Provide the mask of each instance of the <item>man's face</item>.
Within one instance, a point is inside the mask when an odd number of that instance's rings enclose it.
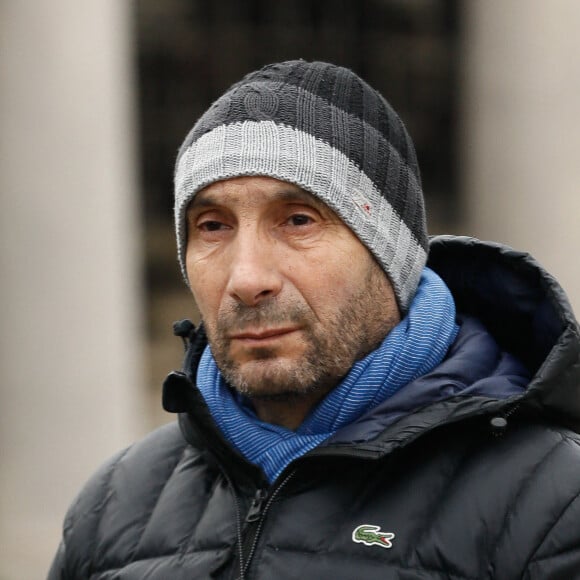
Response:
[[[186,268],[192,290],[206,328],[211,349],[220,370],[230,385],[250,397],[279,399],[303,394],[326,393],[346,375],[353,363],[376,347],[400,318],[391,284],[365,247],[329,207],[298,187],[272,178],[251,176],[230,179],[212,184],[198,193],[190,205],[187,217],[188,234]]]

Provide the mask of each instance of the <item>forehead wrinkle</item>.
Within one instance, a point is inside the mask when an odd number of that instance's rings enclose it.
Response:
[[[287,190],[282,190],[275,193],[274,198],[278,200],[292,202],[303,202],[312,203],[318,206],[327,206],[315,196],[304,190],[300,188],[295,189]]]

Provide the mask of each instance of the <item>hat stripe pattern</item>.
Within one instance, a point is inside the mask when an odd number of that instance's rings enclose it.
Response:
[[[198,121],[181,147],[175,173],[175,214],[179,259],[185,279],[185,210],[196,192],[215,181],[243,175],[265,175],[293,183],[312,193],[331,207],[371,251],[391,279],[402,311],[406,311],[416,289],[427,254],[427,240],[422,192],[413,146],[399,118],[384,99],[349,70],[325,64],[295,61],[270,67],[249,75],[218,100]]]
[[[398,151],[372,125],[368,124],[357,116],[297,87],[268,82],[249,84],[237,90],[236,96],[245,102],[245,106],[232,108],[230,102],[220,101],[211,117],[206,118],[189,137],[192,143],[205,133],[225,123],[235,123],[251,119],[255,121],[273,119],[278,123],[312,134],[343,153],[365,172],[381,191],[385,191],[395,210],[410,227],[423,216],[417,214],[417,204],[405,204],[405,199],[396,195],[398,189],[406,187],[413,188],[414,196],[421,195],[421,187],[416,175],[402,159]],[[303,103],[312,103],[314,115],[305,115]],[[385,163],[376,163],[381,158]]]

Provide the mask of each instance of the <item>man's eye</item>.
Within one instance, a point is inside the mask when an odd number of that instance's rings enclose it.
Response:
[[[224,227],[224,226],[225,225],[220,222],[211,220],[209,220],[199,224],[198,227],[200,230],[205,231],[211,232],[218,231]]]
[[[293,226],[302,226],[307,225],[312,222],[312,218],[310,216],[303,214],[296,214],[294,215],[293,215],[289,218],[288,223]]]

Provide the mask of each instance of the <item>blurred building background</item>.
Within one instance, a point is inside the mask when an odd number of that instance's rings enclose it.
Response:
[[[200,113],[233,82],[247,72],[271,61],[294,58],[326,60],[353,68],[389,99],[404,119],[416,143],[430,215],[430,233],[451,232],[498,240],[531,252],[558,277],[578,312],[580,308],[580,273],[575,255],[580,249],[580,68],[578,64],[580,4],[572,0],[339,0],[163,0],[79,2],[72,0],[3,0],[0,9],[0,580],[43,579],[59,540],[63,514],[83,482],[106,457],[160,423],[175,419],[160,409],[160,385],[166,372],[180,365],[180,343],[171,334],[171,321],[196,314],[176,265],[172,225],[172,170],[177,147]]]

